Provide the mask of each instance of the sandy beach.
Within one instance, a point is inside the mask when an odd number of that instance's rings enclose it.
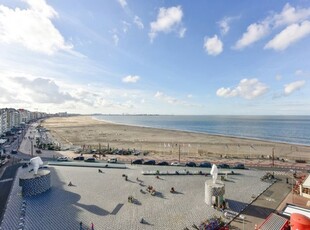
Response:
[[[178,159],[179,155],[182,161],[191,160],[200,160],[226,158],[269,159],[273,153],[276,158],[292,160],[297,159],[310,161],[310,146],[297,145],[239,138],[179,131],[124,125],[105,122],[96,120],[89,116],[75,116],[73,117],[55,117],[44,120],[41,125],[48,129],[54,140],[58,142],[63,146],[80,148],[82,147],[96,149],[108,147],[122,149],[135,149],[141,151],[149,151],[148,156],[158,159],[164,159],[169,160]]]

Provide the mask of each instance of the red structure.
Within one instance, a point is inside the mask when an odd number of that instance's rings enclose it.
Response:
[[[304,215],[297,213],[292,213],[291,215],[290,222],[291,230],[297,230],[310,229],[310,218],[309,218]]]

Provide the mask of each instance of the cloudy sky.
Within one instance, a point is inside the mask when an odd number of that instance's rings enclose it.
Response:
[[[90,1],[74,0],[0,0],[0,107],[26,108],[33,111],[83,113],[112,113],[201,114],[246,115],[310,115],[310,0],[287,1],[277,0],[218,1],[154,0],[111,0],[107,1],[95,0]]]

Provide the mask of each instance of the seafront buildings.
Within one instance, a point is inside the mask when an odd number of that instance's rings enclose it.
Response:
[[[33,112],[23,109],[5,108],[1,108],[0,111],[0,136],[4,135],[6,132],[11,131],[14,127],[16,128],[21,126],[33,120],[43,118],[48,116],[48,114],[41,112]]]

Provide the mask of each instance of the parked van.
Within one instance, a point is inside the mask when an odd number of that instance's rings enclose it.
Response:
[[[109,160],[108,158],[108,163],[117,163],[117,158],[110,158]]]

